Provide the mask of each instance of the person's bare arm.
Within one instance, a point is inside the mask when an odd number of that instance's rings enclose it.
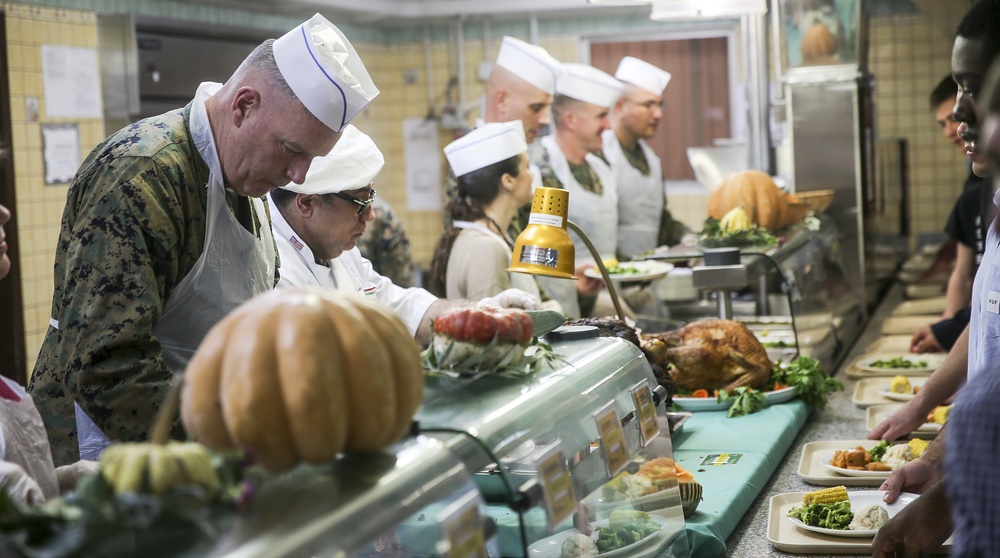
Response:
[[[933,485],[919,498],[910,503],[879,529],[872,543],[872,558],[918,558],[944,542],[953,530],[950,513],[950,506],[944,480]]]
[[[967,326],[943,362],[927,380],[917,394],[900,409],[873,429],[867,436],[871,439],[884,439],[892,441],[911,432],[925,422],[927,414],[935,407],[941,404],[954,394],[967,378],[968,358],[968,345],[969,327]]]
[[[968,307],[971,301],[972,287],[975,275],[975,262],[973,249],[959,242],[957,246],[957,251],[955,267],[949,277],[946,293],[946,305],[942,318],[952,318],[958,310]]]

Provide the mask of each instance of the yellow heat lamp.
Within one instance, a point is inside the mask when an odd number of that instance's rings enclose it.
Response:
[[[568,212],[569,192],[559,188],[538,187],[534,192],[528,224],[515,241],[511,265],[507,271],[541,275],[569,279],[578,279],[575,275],[575,247],[567,231],[567,227],[578,235],[587,247],[593,257],[611,297],[618,319],[624,319],[625,315],[622,309],[614,284],[611,280],[601,256],[585,233],[574,223],[567,218]]]

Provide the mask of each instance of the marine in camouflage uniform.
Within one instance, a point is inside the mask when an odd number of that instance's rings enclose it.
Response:
[[[407,288],[415,286],[415,279],[409,240],[402,222],[397,216],[389,204],[381,198],[376,198],[373,205],[374,219],[367,227],[365,232],[356,244],[362,255],[370,261],[375,271],[381,275],[388,277],[397,286]]]
[[[165,364],[160,344],[151,333],[175,287],[195,265],[205,245],[208,167],[190,139],[190,105],[128,126],[102,142],[88,155],[69,189],[57,247],[51,316],[59,325],[48,329],[28,387],[46,425],[56,466],[79,460],[74,403],[76,401],[111,440],[144,441],[174,377]],[[249,199],[225,188],[230,207],[245,228],[256,231]],[[178,423],[174,434],[182,434]]]

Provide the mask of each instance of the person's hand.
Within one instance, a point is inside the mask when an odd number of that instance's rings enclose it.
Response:
[[[605,287],[603,280],[590,277],[585,274],[585,271],[590,268],[596,268],[596,264],[592,263],[585,263],[576,266],[575,270],[575,274],[578,279],[575,282],[575,287],[578,294],[582,296],[591,296],[595,295]]]
[[[872,544],[872,558],[917,558],[943,543],[952,532],[952,524],[950,518],[950,508],[944,492],[943,482],[929,489],[926,494],[908,504],[878,530]]]
[[[910,352],[914,353],[943,352],[944,350],[936,338],[930,326],[931,325],[927,325],[920,328],[913,336],[910,343]]]
[[[492,306],[502,308],[519,308],[527,310],[535,310],[540,302],[537,298],[526,292],[515,288],[511,288],[503,291],[491,297],[484,298],[478,302],[478,306]]]
[[[883,421],[867,434],[869,439],[881,439],[893,441],[912,432],[926,421],[927,413],[920,413],[918,407],[914,403],[915,400],[911,400],[897,411]]]
[[[901,492],[906,492],[922,494],[942,477],[942,471],[933,463],[921,458],[908,463],[894,470],[887,480],[883,482],[879,489],[886,492],[883,498],[886,503],[894,503]]]
[[[576,510],[573,516],[574,527],[583,534],[590,536],[593,532],[592,522],[595,517],[594,511],[586,504],[579,502]]]
[[[45,497],[43,491],[34,479],[18,465],[7,461],[0,461],[0,489],[4,489],[14,501],[31,506],[39,505],[45,501]]]
[[[101,469],[99,463],[95,461],[81,460],[77,462],[69,465],[58,467],[55,470],[60,493],[68,492],[74,489],[81,478],[88,475],[99,473]]]

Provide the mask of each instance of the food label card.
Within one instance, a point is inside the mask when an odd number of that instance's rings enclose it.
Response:
[[[636,414],[639,419],[640,441],[643,448],[652,441],[660,432],[660,428],[657,420],[655,407],[653,401],[651,391],[646,381],[641,381],[630,390],[631,394],[636,410]]]
[[[483,525],[480,512],[478,493],[474,491],[469,491],[447,507],[437,516],[437,520],[442,526],[445,537],[444,545],[438,545],[448,547],[442,552],[449,558],[487,558],[484,538]]]
[[[577,507],[577,500],[560,441],[556,440],[546,448],[536,462],[540,475],[540,479],[544,495],[544,503],[550,530],[554,530],[556,526],[572,515]]]
[[[712,454],[705,457],[701,463],[702,466],[736,465],[741,460],[744,454]]]
[[[594,415],[609,477],[614,477],[625,468],[629,460],[629,454],[619,416],[615,407],[614,401],[611,401]]]

